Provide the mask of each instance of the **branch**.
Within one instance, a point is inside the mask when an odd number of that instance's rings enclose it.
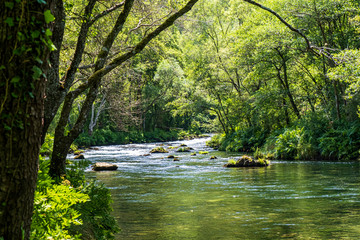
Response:
[[[84,19],[78,36],[76,49],[75,50],[74,56],[69,67],[66,72],[64,76],[61,80],[62,83],[64,83],[65,89],[67,91],[73,83],[78,67],[82,61],[82,57],[85,47],[87,36],[90,26],[88,19]],[[90,0],[88,4],[85,8],[84,16],[86,17],[91,15],[92,12],[94,7],[97,0]]]
[[[89,77],[87,82],[78,87],[79,88],[73,91],[77,94],[86,90],[90,86],[96,82],[101,80],[103,76],[104,76],[129,59],[137,54],[143,50],[150,41],[173,24],[177,19],[186,13],[191,10],[194,5],[199,0],[190,0],[184,7],[177,12],[173,14],[167,19],[159,26],[136,45],[133,49],[114,59],[106,66],[105,66],[100,69],[95,69],[95,72]]]
[[[121,7],[126,3],[124,2],[120,2],[122,3],[117,4],[112,7],[109,8],[105,10],[101,13],[97,15],[90,21],[89,22],[90,25],[94,24],[97,20],[104,16],[105,16],[110,13],[116,10]]]
[[[305,40],[307,45],[307,49],[312,49],[312,48],[311,44],[309,40],[306,36],[306,35],[301,32],[300,30],[295,28],[287,22],[277,13],[271,9],[260,4],[254,1],[250,0],[242,0],[244,1],[261,8],[269,12],[278,18],[282,23],[286,25],[289,29],[298,34]]]

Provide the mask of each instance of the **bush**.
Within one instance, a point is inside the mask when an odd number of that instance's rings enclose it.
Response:
[[[110,191],[102,185],[92,182],[88,183],[85,181],[84,170],[90,162],[82,161],[72,163],[67,171],[66,179],[62,179],[61,184],[56,184],[48,174],[49,161],[41,158],[36,192],[35,195],[33,220],[31,228],[31,239],[101,239],[114,239],[113,234],[119,230],[114,218],[110,215],[111,209],[110,205],[111,201]]]
[[[61,184],[55,184],[53,180],[47,175],[49,162],[42,159],[40,163],[40,168],[38,178],[37,188],[35,194],[33,219],[31,229],[31,239],[80,239],[80,234],[70,235],[69,232],[69,227],[72,225],[81,225],[80,212],[74,209],[73,206],[79,203],[83,203],[90,199],[88,195],[80,192],[70,186],[70,182],[67,180],[63,180]]]
[[[278,136],[275,145],[275,154],[277,158],[282,159],[293,159],[297,158],[301,140],[303,137],[303,133],[304,133],[303,129],[296,128],[294,129],[286,129],[283,133]]]
[[[356,123],[346,127],[346,124],[339,124],[329,131],[319,138],[319,147],[321,150],[321,155],[323,158],[337,160],[353,160],[359,158],[360,140],[360,125]]]
[[[226,135],[217,135],[212,138],[207,144],[208,146],[219,149],[220,151],[241,152],[252,152],[256,150],[256,148],[261,147],[265,142],[269,132],[264,130],[259,127],[251,127],[246,129],[237,129],[236,132]]]

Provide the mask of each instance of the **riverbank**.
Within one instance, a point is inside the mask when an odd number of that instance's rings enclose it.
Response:
[[[99,146],[114,145],[120,145],[134,143],[141,143],[160,142],[191,139],[209,136],[199,133],[191,133],[187,131],[180,129],[172,129],[168,130],[156,129],[154,131],[150,132],[131,131],[127,132],[113,131],[109,129],[97,129],[90,135],[86,132],[83,133],[75,140],[75,144],[81,147]]]
[[[350,123],[341,121],[335,122],[329,122],[323,119],[312,119],[299,121],[288,127],[271,131],[260,128],[252,127],[245,129],[236,131],[227,135],[223,134],[216,135],[208,142],[208,146],[224,151],[235,152],[245,152],[265,156],[271,154],[275,159],[290,160],[325,160],[338,161],[359,160],[360,156],[360,122],[354,122]]]

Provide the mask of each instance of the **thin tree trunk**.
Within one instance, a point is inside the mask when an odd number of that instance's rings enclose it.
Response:
[[[280,70],[282,69],[278,68],[277,67],[278,73],[277,75],[289,99],[291,105],[298,119],[302,118],[295,102],[292,94],[290,90],[289,83],[288,79],[287,66],[286,60],[283,54],[277,49],[275,49],[278,53],[280,57],[282,60],[283,74],[283,78],[281,77]]]
[[[49,61],[51,66],[47,73],[47,78],[46,93],[44,109],[44,125],[42,135],[42,143],[44,143],[46,134],[50,125],[58,110],[66,92],[60,83],[59,73],[60,59],[60,55],[61,45],[62,45],[65,26],[65,12],[62,0],[56,0],[53,12],[55,19],[54,23],[52,25],[52,40],[56,50],[50,53]]]

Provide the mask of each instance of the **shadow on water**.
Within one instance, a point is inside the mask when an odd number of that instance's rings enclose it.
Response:
[[[116,239],[279,239],[283,238],[304,239],[358,239],[360,235],[360,168],[358,163],[350,162],[274,162],[269,167],[253,169],[229,169],[221,167],[230,159],[239,155],[220,152],[206,148],[205,144],[206,138],[193,140],[164,143],[165,149],[168,145],[177,146],[183,143],[193,148],[198,154],[192,157],[189,153],[178,153],[170,149],[170,153],[145,155],[158,144],[135,144],[102,147],[98,150],[85,152],[85,157],[91,161],[106,161],[116,163],[119,167],[117,171],[109,172],[87,172],[87,177],[102,181],[112,191],[114,213],[122,230]],[[165,158],[169,155],[177,155],[180,161]],[[209,151],[209,154],[199,154],[198,151]],[[217,156],[214,160],[209,156]]]

